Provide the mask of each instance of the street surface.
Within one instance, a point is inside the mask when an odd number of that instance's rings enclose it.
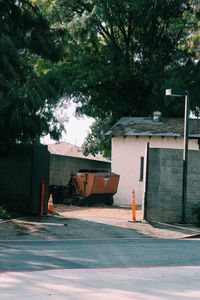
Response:
[[[157,228],[145,222],[139,222],[131,223],[131,210],[119,208],[109,208],[58,206],[57,211],[59,215],[41,217],[26,217],[0,222],[0,300],[49,300],[95,300],[121,300],[125,299],[144,300],[162,300],[169,299],[180,300],[189,299],[200,300],[200,240],[184,238],[200,232],[198,228],[183,228],[179,226],[167,228]],[[137,220],[141,221],[141,212],[137,211]]]
[[[178,240],[160,239],[146,238],[144,239],[108,239],[90,240],[46,241],[0,241],[0,247],[1,251],[0,256],[0,271],[21,271],[59,269],[68,268],[72,269],[89,268],[133,267],[140,266],[144,267],[149,266],[200,266],[200,240]]]
[[[158,300],[165,299],[200,299],[200,240],[186,240],[143,238],[118,239],[42,241],[0,241],[0,267],[1,271],[0,290],[0,300],[7,300],[13,299],[20,300],[27,299],[31,300],[62,299],[86,300],[97,299],[120,299]]]

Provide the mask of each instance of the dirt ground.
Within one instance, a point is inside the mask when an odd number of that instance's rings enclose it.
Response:
[[[137,209],[136,216],[136,222],[132,222],[132,209],[112,207],[80,207],[65,205],[54,205],[55,214],[42,217],[25,217],[4,221],[0,219],[0,240],[43,240],[66,239],[87,239],[110,238],[134,238],[147,237],[170,238],[181,238],[187,236],[186,234],[174,229],[170,230],[156,228],[149,224],[142,221],[142,211]]]

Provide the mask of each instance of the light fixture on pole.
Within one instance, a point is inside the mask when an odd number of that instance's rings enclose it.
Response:
[[[166,89],[166,91],[165,95],[167,96],[180,97],[184,96],[185,98],[185,104],[184,123],[184,137],[183,156],[183,168],[182,187],[182,206],[181,219],[181,223],[185,223],[186,221],[186,210],[187,190],[187,178],[188,158],[188,139],[189,119],[189,92],[187,91],[170,89]]]

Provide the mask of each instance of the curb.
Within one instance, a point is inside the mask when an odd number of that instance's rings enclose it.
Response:
[[[187,234],[192,236],[195,235],[200,235],[200,229],[189,228],[181,225],[182,224],[176,224],[178,225],[172,224],[171,224],[159,222],[154,221],[151,220],[147,222],[152,225],[154,227],[155,227],[168,230],[178,230],[179,232]]]

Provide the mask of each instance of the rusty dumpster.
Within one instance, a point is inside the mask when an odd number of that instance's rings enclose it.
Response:
[[[74,186],[75,194],[74,204],[85,205],[83,204],[104,203],[107,205],[113,205],[113,196],[117,191],[120,176],[112,172],[107,171],[103,170],[82,170],[77,173],[72,175],[72,181]]]

